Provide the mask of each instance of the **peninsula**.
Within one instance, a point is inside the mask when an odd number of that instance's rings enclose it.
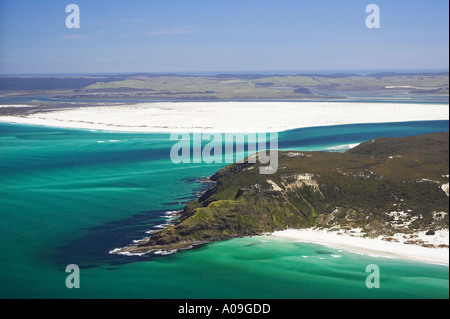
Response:
[[[398,242],[398,234],[402,235],[403,243],[436,249],[445,249],[448,258],[448,242],[431,244],[419,238],[418,233],[425,232],[430,239],[443,229],[448,233],[449,223],[448,183],[449,179],[449,133],[434,133],[425,135],[397,138],[383,138],[373,139],[343,153],[319,152],[300,152],[288,151],[279,153],[279,169],[275,175],[259,175],[257,167],[261,164],[237,163],[223,168],[210,178],[216,183],[197,199],[187,204],[174,225],[168,227],[137,243],[114,251],[120,254],[140,254],[155,251],[173,251],[190,248],[212,242],[241,237],[268,234],[289,229],[319,228],[323,230],[345,230],[358,233],[358,237],[381,238],[386,242]]]

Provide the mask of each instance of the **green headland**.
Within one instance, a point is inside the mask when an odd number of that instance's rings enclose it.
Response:
[[[279,152],[278,171],[272,175],[261,175],[258,168],[260,163],[252,164],[247,161],[230,165],[220,170],[210,178],[215,184],[197,199],[187,204],[174,224],[133,245],[123,248],[116,252],[143,253],[158,250],[170,251],[190,248],[210,242],[263,234],[290,228],[302,229],[311,227],[349,229],[360,228],[366,237],[389,236],[398,232],[411,233],[449,228],[448,176],[449,172],[449,133],[434,133],[425,135],[397,138],[379,138],[368,141],[343,153],[325,152],[303,152],[291,151]],[[402,218],[394,218],[393,212],[401,213]]]

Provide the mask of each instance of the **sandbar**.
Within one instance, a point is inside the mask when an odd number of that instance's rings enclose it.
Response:
[[[166,133],[187,132],[236,133],[279,132],[298,128],[350,124],[398,122],[435,120],[449,120],[448,105],[436,104],[327,102],[326,102],[234,102],[158,102],[101,106],[90,106],[67,108],[18,116],[0,116],[0,121],[26,124],[58,127],[130,132]]]

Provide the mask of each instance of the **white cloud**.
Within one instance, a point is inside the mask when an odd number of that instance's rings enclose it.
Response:
[[[147,34],[152,36],[165,35],[174,35],[185,34],[189,34],[193,33],[197,31],[197,27],[188,27],[186,28],[173,28],[157,30],[147,33]]]
[[[59,38],[64,39],[87,39],[92,37],[89,35],[75,34],[71,34],[73,35],[64,35]]]

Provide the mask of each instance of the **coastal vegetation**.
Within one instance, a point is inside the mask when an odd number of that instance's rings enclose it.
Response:
[[[397,233],[411,233],[426,230],[430,236],[436,230],[449,228],[449,205],[448,194],[443,186],[448,185],[449,167],[449,133],[434,133],[425,135],[396,138],[379,138],[368,141],[343,153],[331,152],[300,152],[288,151],[279,153],[279,170],[273,175],[259,175],[259,163],[236,163],[225,167],[209,178],[215,184],[197,199],[188,203],[174,224],[133,245],[120,249],[116,253],[144,253],[157,250],[170,251],[189,248],[209,242],[262,234],[290,228],[302,228],[317,227],[331,229],[359,229],[364,236],[375,237],[380,235],[391,236]]]
[[[113,100],[130,99],[163,100],[234,100],[238,99],[253,100],[265,100],[270,99],[277,100],[322,99],[345,98],[344,92],[357,92],[361,91],[382,92],[405,92],[411,94],[449,94],[449,75],[447,71],[440,73],[417,73],[413,74],[391,73],[378,73],[366,75],[348,74],[307,74],[285,75],[237,74],[222,74],[207,76],[202,76],[166,74],[148,74],[144,73],[115,75],[53,76],[6,76],[0,77],[0,91],[2,95],[26,96],[32,94],[47,95],[53,101],[109,99]]]

